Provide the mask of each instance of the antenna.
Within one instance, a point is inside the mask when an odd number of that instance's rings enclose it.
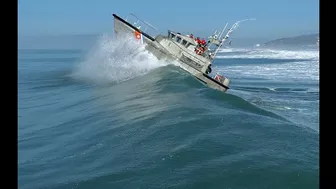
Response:
[[[222,40],[220,44],[215,51],[213,55],[213,57],[215,57],[220,48],[229,37],[229,36],[234,30],[238,28],[241,22],[252,20],[257,20],[254,18],[249,18],[251,19],[246,19],[235,22],[229,30],[225,36]],[[223,29],[223,32],[222,33],[225,31]],[[220,35],[222,36],[222,34]]]

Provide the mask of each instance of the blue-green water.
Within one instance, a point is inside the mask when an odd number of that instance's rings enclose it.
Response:
[[[288,188],[299,189],[318,188],[319,182],[319,74],[318,51],[313,49],[300,49],[294,50],[276,49],[236,48],[223,50],[215,63],[214,72],[220,72],[231,79],[231,89],[225,94],[207,87],[175,65],[157,60],[141,47],[103,37],[91,49],[72,46],[67,48],[61,46],[35,49],[23,48],[19,49],[18,75],[18,124],[18,184],[20,189],[57,188],[92,188],[96,189],[115,188],[228,188],[235,189]]]

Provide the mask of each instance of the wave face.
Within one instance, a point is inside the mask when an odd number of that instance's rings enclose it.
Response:
[[[18,77],[18,184],[20,189],[44,188],[212,188],[319,188],[319,51],[303,49],[291,50],[285,49],[239,48],[223,49],[215,61],[213,73],[218,72],[231,79],[231,89],[225,94],[207,87],[174,64],[158,60],[134,40],[117,40],[107,34],[97,40],[96,45],[90,49],[68,48],[46,49],[19,49]]]

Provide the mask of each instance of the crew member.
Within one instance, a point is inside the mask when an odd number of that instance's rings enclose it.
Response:
[[[198,38],[197,36],[196,41],[199,45],[200,43],[201,45],[201,41],[199,37]]]
[[[206,44],[206,42],[204,38],[201,40],[201,43],[204,47]]]

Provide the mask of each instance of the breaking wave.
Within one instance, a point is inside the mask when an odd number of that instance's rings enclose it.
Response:
[[[118,83],[143,75],[156,68],[161,67],[167,65],[167,63],[159,60],[145,49],[145,45],[140,44],[132,38],[116,38],[113,36],[107,35],[103,35],[98,41],[98,43],[92,49],[88,54],[84,60],[78,64],[73,74],[76,78],[81,79],[92,81],[98,83],[104,83],[109,82]]]
[[[235,49],[222,49],[218,52],[222,53],[217,57],[218,59],[233,58],[260,58],[279,59],[303,59],[318,60],[319,58],[319,51],[313,50],[291,50],[269,49],[249,49],[237,48]]]
[[[249,65],[233,66],[221,67],[217,69],[220,72],[224,72],[228,74],[234,76],[232,77],[238,76],[241,78],[251,78],[251,77],[259,79],[268,79],[272,80],[277,81],[281,80],[282,82],[289,81],[297,80],[314,81],[319,81],[319,68],[317,63],[311,62],[289,62],[291,63],[279,64],[257,65]],[[228,73],[227,70],[231,70]]]
[[[319,51],[313,50],[286,50],[264,49],[248,49],[239,48],[235,49],[231,49],[231,51],[221,52],[217,59],[225,61],[216,69],[220,72],[224,72],[232,78],[237,78],[235,77],[244,78],[267,79],[275,81],[281,81],[283,82],[295,80],[306,81],[319,81],[319,65],[318,61],[319,57]],[[240,63],[230,63],[238,60],[239,62]],[[242,58],[245,61],[240,61]]]

